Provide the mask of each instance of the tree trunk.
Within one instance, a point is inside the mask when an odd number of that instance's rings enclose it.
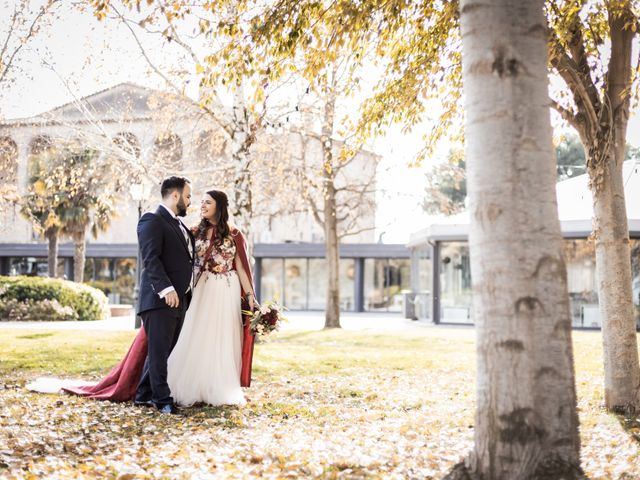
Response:
[[[633,302],[628,225],[625,204],[622,170],[623,158],[619,160],[611,158],[603,164],[602,181],[593,193],[594,203],[594,230],[599,303],[602,321],[602,330],[604,361],[605,405],[607,409],[615,411],[633,413],[640,410],[640,371]]]
[[[75,233],[72,236],[74,243],[74,277],[73,279],[75,282],[82,283],[84,279],[84,274],[86,247],[85,237],[86,237],[84,230],[83,231]]]
[[[333,154],[333,142],[332,138],[334,125],[336,96],[334,90],[327,88],[321,137],[323,156],[323,204],[325,245],[328,273],[327,296],[325,311],[325,328],[341,328],[340,319],[339,255],[339,242],[337,229],[338,223],[337,215],[334,161]]]
[[[340,300],[339,277],[339,242],[337,232],[337,227],[335,189],[332,178],[327,180],[324,202],[324,218],[326,254],[328,273],[327,298],[325,316],[325,328],[340,328]]]
[[[494,480],[580,478],[579,439],[571,337],[571,321],[562,242],[555,195],[555,159],[552,142],[547,89],[547,29],[543,8],[544,0],[488,0],[462,0],[461,9],[469,194],[471,223],[469,234],[477,340],[477,403],[474,450],[464,464],[459,464],[448,477]]]
[[[251,160],[248,149],[241,149],[234,152],[233,157],[235,171],[234,174],[234,201],[232,213],[234,221],[239,230],[245,234],[247,242],[247,246],[250,251],[249,254],[251,257],[253,245],[253,236],[251,230],[251,226],[253,217],[252,194],[252,187],[250,167]]]
[[[234,200],[232,214],[236,225],[245,235],[250,259],[253,251],[253,237],[251,227],[253,217],[251,160],[250,149],[255,141],[255,130],[259,125],[250,125],[245,102],[243,86],[241,82],[234,93],[233,110],[234,115],[232,141],[232,155],[234,171]]]
[[[50,278],[57,278],[58,249],[58,243],[59,229],[54,227],[45,230],[45,236],[48,241],[48,274]]]
[[[609,20],[612,46],[609,68],[607,96],[607,112],[613,112],[597,127],[595,139],[584,138],[586,148],[588,169],[594,205],[594,231],[599,303],[602,321],[602,332],[604,348],[605,406],[610,410],[632,413],[640,410],[640,368],[634,314],[628,224],[624,191],[623,164],[625,156],[627,123],[629,114],[629,94],[626,90],[631,81],[631,49],[634,34],[630,28],[625,28],[625,15],[614,16],[610,14]]]

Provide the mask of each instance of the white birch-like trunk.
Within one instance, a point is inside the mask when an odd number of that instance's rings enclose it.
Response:
[[[555,196],[555,167],[547,88],[547,30],[542,0],[461,0],[461,13],[468,169],[471,223],[469,236],[473,285],[473,302],[477,336],[477,404],[474,450],[466,462],[455,467],[448,478],[473,478],[490,480],[580,478],[578,422],[571,337],[571,322],[561,235]]]
[[[339,240],[337,232],[336,203],[336,193],[333,179],[328,179],[325,187],[324,208],[324,222],[326,257],[328,273],[327,296],[325,311],[325,328],[340,328],[340,299],[339,276],[339,261],[340,257],[339,246]],[[325,178],[329,177],[326,173]]]
[[[233,170],[233,182],[234,186],[232,212],[234,223],[245,235],[250,258],[253,250],[253,237],[251,230],[253,215],[251,169],[251,161],[250,148],[255,140],[255,136],[251,129],[247,115],[243,86],[241,82],[234,93],[233,110],[233,133],[231,139]]]
[[[250,169],[251,159],[248,151],[242,149],[234,152],[232,156],[234,164],[234,175],[233,179],[234,187],[233,198],[234,200],[232,213],[235,225],[247,236],[247,241],[250,241],[251,225],[253,214],[252,195],[251,188],[252,186]]]
[[[328,89],[325,100],[321,139],[323,155],[323,206],[325,245],[328,274],[327,291],[325,310],[325,328],[341,328],[340,321],[340,305],[339,264],[340,256],[339,247],[337,209],[332,135],[334,127],[336,95],[334,89]]]

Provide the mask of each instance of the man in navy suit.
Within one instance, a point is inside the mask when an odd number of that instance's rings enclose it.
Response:
[[[167,360],[178,338],[191,295],[194,262],[195,240],[189,229],[182,222],[179,217],[184,217],[191,202],[191,188],[189,180],[183,177],[172,176],[163,180],[161,188],[162,201],[154,213],[145,213],[138,222],[137,231],[139,246],[143,263],[140,285],[139,303],[136,312],[141,316],[148,341],[148,351],[141,379],[137,389],[135,401],[137,405],[155,406],[162,413],[176,414],[178,411],[173,402],[167,380]]]

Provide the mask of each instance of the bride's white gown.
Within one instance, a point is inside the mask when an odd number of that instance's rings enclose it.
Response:
[[[209,240],[197,240],[196,245],[199,268],[204,270],[193,291],[193,298],[187,311],[180,336],[168,360],[168,382],[174,401],[183,406],[189,406],[200,401],[212,405],[244,404],[245,400],[240,383],[242,344],[241,292],[239,279],[236,271],[232,270],[236,248],[233,239],[227,237],[221,247],[214,247],[208,265],[202,265],[203,257],[209,244]]]

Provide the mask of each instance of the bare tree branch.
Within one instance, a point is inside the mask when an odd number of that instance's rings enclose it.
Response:
[[[552,65],[558,72],[565,82],[572,93],[576,104],[583,104],[586,118],[591,129],[597,128],[599,117],[597,111],[600,107],[600,100],[596,93],[594,99],[593,95],[595,87],[590,76],[585,77],[580,74],[581,67],[569,56],[553,30],[551,30],[551,41],[556,51],[550,55],[550,60]]]
[[[184,91],[159,68],[153,63],[146,50],[130,23],[136,23],[126,18],[117,8],[113,6],[111,7],[123,24],[127,27],[135,41],[143,57],[151,69],[164,80],[167,85],[173,90],[175,94],[182,96]],[[225,120],[225,115],[220,114],[206,106],[201,104],[200,107],[209,114],[212,119],[232,137],[232,127]],[[221,110],[223,108],[220,104]]]
[[[564,120],[568,122],[572,127],[579,131],[584,127],[575,113],[568,109],[564,107],[557,101],[550,97],[551,107],[558,112]]]
[[[32,21],[26,34],[19,41],[16,47],[10,55],[8,60],[4,61],[9,42],[13,32],[15,31],[15,23],[19,14],[17,8],[14,12],[11,28],[10,28],[1,53],[0,58],[3,67],[0,71],[0,83],[4,80],[7,74],[10,70],[17,55],[33,36],[37,30],[38,23],[51,9],[56,4],[61,2],[61,0],[49,0],[49,2],[41,7],[37,14]],[[28,12],[28,3],[22,5]]]
[[[351,230],[338,233],[338,238],[341,239],[351,236],[360,235],[358,234],[366,232],[368,231],[375,230],[375,226],[371,226],[369,227],[365,227],[355,230]]]

